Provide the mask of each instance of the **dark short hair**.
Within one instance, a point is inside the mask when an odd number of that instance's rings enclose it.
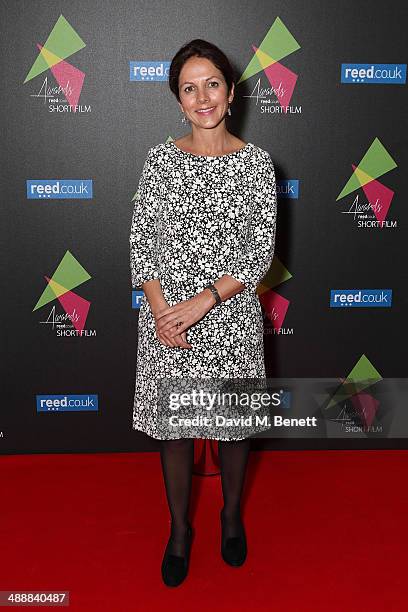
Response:
[[[188,59],[192,57],[202,57],[211,61],[222,73],[226,82],[229,95],[234,79],[234,71],[226,55],[215,45],[207,41],[200,39],[195,39],[182,46],[172,59],[169,71],[169,87],[179,102],[181,102],[179,94],[179,76],[183,66]]]

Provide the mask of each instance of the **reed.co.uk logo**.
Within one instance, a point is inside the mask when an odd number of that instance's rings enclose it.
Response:
[[[282,59],[301,48],[298,43],[279,17],[277,17],[259,46],[253,45],[254,55],[238,81],[237,85],[262,72],[265,74],[270,86],[266,88],[262,86],[260,76],[249,94],[242,96],[254,99],[261,113],[277,114],[281,113],[298,114],[302,112],[302,107],[291,105],[291,101],[298,77],[299,76],[281,63]]]
[[[130,74],[130,81],[167,81],[168,79],[170,65],[170,61],[138,61],[132,60],[129,62]]]
[[[145,293],[141,290],[132,289],[132,309],[134,309],[139,310],[141,305],[144,294]]]
[[[406,64],[343,64],[341,66],[341,83],[350,84],[378,84],[401,85],[406,83]]]
[[[395,228],[398,221],[386,220],[394,194],[394,191],[381,183],[377,179],[397,167],[396,163],[379,139],[375,138],[358,165],[351,164],[353,172],[349,179],[335,200],[337,201],[355,193],[353,200],[347,204],[347,209],[340,211],[344,214],[350,215],[360,228],[371,228],[380,227]],[[363,190],[366,200],[361,199],[361,188]]]
[[[299,199],[299,179],[281,179],[277,181],[276,190],[277,188],[277,196],[280,198]]]
[[[92,199],[93,195],[93,188],[92,179],[79,180],[73,179],[30,179],[26,181],[27,199]]]
[[[392,289],[338,289],[332,289],[330,293],[330,307],[348,308],[363,307],[392,307]]]
[[[50,326],[57,336],[96,336],[96,330],[84,329],[91,303],[72,290],[92,278],[69,250],[65,254],[51,278],[45,276],[47,285],[34,308],[33,312],[57,300],[64,311],[64,314],[58,314],[55,303],[48,312],[45,320],[40,321],[41,324]]]
[[[69,395],[63,394],[65,395],[36,395],[36,404],[37,412],[64,412],[93,411],[98,411],[98,395],[93,394]]]
[[[75,30],[61,14],[44,44],[37,43],[39,53],[24,81],[25,83],[45,73],[51,72],[57,84],[49,81],[49,74],[45,74],[41,83],[30,96],[41,100],[47,107],[49,112],[65,113],[74,112],[91,112],[91,105],[80,105],[79,101],[85,77],[85,73],[65,60],[86,46],[84,42]]]

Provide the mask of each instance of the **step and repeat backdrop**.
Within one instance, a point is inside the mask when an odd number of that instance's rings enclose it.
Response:
[[[269,435],[253,439],[253,448],[406,448],[408,439],[406,334],[407,330],[407,131],[406,39],[407,5],[402,0],[385,4],[368,1],[212,1],[47,1],[10,0],[1,2],[3,281],[3,386],[0,423],[0,453],[75,452],[157,450],[159,442],[131,428],[136,360],[138,313],[142,292],[132,289],[129,259],[129,233],[138,182],[149,147],[187,134],[178,105],[167,84],[171,58],[184,43],[199,37],[216,44],[228,55],[236,74],[235,96],[227,126],[232,133],[269,151],[275,165],[278,193],[278,215],[275,256],[270,270],[257,288],[263,314],[267,375],[278,388],[276,419]],[[295,396],[304,393],[302,419],[294,419]]]

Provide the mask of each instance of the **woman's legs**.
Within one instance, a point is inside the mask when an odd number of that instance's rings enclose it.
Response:
[[[188,523],[188,517],[192,480],[194,456],[194,439],[180,439],[176,440],[162,440],[160,450],[162,468],[168,504],[171,516],[171,546],[170,553],[181,556],[185,554],[185,536]],[[221,479],[224,502],[223,511],[226,538],[237,536],[241,522],[240,506],[250,447],[250,438],[238,441],[219,441],[219,454],[221,470]]]
[[[225,537],[230,538],[238,535],[241,522],[240,506],[241,498],[250,448],[250,438],[237,441],[219,441],[219,454],[221,470],[221,478],[224,503],[222,512],[225,526]]]
[[[175,440],[162,440],[160,449],[161,463],[167,499],[171,517],[171,522],[170,553],[179,556],[184,556],[185,552],[185,538],[187,526],[189,521],[188,516],[192,481],[192,477],[194,457],[194,439],[177,439]]]

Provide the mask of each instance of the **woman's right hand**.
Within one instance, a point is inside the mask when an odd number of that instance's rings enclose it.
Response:
[[[157,326],[157,318],[164,309],[169,308],[169,304],[165,301],[160,307],[155,309],[152,313],[154,317],[156,325],[156,335],[160,342],[165,345],[171,347],[179,347],[189,349],[193,348],[191,344],[187,342],[187,336],[186,338],[187,329],[180,334],[173,336],[168,335],[166,332],[159,332]]]

